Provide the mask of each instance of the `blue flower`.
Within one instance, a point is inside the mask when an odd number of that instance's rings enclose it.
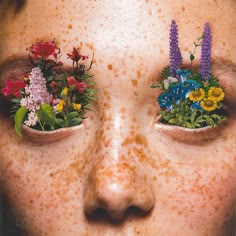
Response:
[[[201,84],[193,80],[189,80],[191,79],[187,80],[184,82],[185,87],[189,90],[187,91],[190,91],[201,88]]]
[[[173,86],[172,86],[169,91],[170,91],[170,95],[175,99],[177,100],[180,99],[186,99],[186,96],[188,92],[188,89],[181,84],[177,84]]]
[[[158,102],[161,108],[166,108],[170,109],[172,105],[172,99],[169,93],[167,92],[165,92],[161,94],[157,99]]]
[[[175,71],[177,72],[176,73],[178,77],[179,77],[181,82],[184,83],[184,82],[191,74],[192,73],[188,70],[179,69]]]

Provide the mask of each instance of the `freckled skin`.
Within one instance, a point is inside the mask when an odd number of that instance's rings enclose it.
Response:
[[[178,22],[180,43],[184,58],[184,62],[188,64],[188,51],[192,49],[193,43],[201,34],[204,23],[210,22],[213,33],[213,59],[221,58],[228,61],[230,65],[236,62],[235,39],[235,14],[236,6],[233,0],[219,1],[218,5],[213,1],[174,1],[169,0],[95,1],[60,1],[36,0],[27,2],[22,11],[15,16],[10,8],[7,14],[3,14],[0,36],[0,63],[4,62],[5,58],[18,54],[23,55],[27,47],[39,40],[57,40],[64,55],[74,47],[80,46],[81,52],[91,58],[93,53],[95,62],[91,71],[97,83],[98,92],[98,100],[92,107],[95,112],[88,112],[84,125],[70,136],[58,142],[48,145],[36,145],[16,136],[12,122],[0,114],[0,170],[2,187],[9,197],[12,207],[17,208],[17,215],[24,225],[30,236],[76,236],[97,235],[116,236],[131,235],[160,236],[164,235],[221,236],[235,235],[236,167],[236,123],[234,114],[230,115],[227,126],[212,140],[203,144],[198,140],[191,144],[175,139],[155,128],[154,121],[159,110],[155,99],[161,91],[150,88],[151,84],[159,79],[161,69],[168,64],[168,43],[169,25],[173,18]],[[232,78],[228,87],[233,97],[235,93],[235,82]],[[227,72],[234,79],[236,74]],[[65,56],[60,59],[67,64]],[[224,76],[219,72],[222,81]]]

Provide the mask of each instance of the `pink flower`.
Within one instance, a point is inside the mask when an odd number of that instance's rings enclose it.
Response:
[[[77,62],[81,59],[83,60],[88,59],[88,56],[84,56],[80,54],[80,51],[78,47],[77,50],[74,46],[73,49],[72,53],[67,53],[68,58],[70,58],[73,62]]]
[[[57,56],[57,53],[59,53],[55,50],[59,50],[55,42],[40,42],[35,45],[33,45],[29,48],[30,52],[35,56],[33,57],[37,59],[41,57],[47,59],[51,56],[53,56],[56,60]]]
[[[26,87],[27,84],[25,82],[21,81],[14,81],[10,79],[6,81],[6,87],[1,89],[1,90],[5,97],[6,96],[7,96],[11,94],[15,94],[13,95],[18,98],[21,94],[20,95],[20,90]]]
[[[74,88],[74,90],[78,90],[80,92],[78,93],[83,93],[84,89],[85,89],[89,86],[84,82],[79,82],[72,76],[68,76],[67,79],[68,84],[70,87],[74,85],[75,85]]]
[[[20,103],[22,107],[26,107],[28,110],[33,111],[38,110],[41,104],[50,104],[52,99],[52,95],[48,93],[46,85],[46,80],[43,75],[39,67],[34,67],[29,75],[29,85],[25,88],[25,92],[27,96],[21,99]]]

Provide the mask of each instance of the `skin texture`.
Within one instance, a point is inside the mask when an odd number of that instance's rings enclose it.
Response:
[[[93,106],[94,112],[88,112],[84,124],[70,136],[49,145],[38,145],[16,135],[13,122],[1,113],[0,118],[0,169],[2,186],[23,225],[30,236],[53,236],[102,235],[107,236],[136,235],[154,236],[158,235],[227,236],[235,235],[236,199],[236,125],[235,114],[236,74],[235,70],[236,56],[235,40],[236,40],[235,16],[236,6],[235,1],[208,1],[134,0],[126,1],[90,0],[69,1],[29,0],[17,15],[11,6],[6,11],[2,10],[0,40],[1,83],[10,76],[16,76],[28,66],[23,62],[14,64],[10,70],[9,60],[26,54],[25,49],[38,40],[51,40],[55,38],[59,44],[64,55],[71,50],[73,46],[80,46],[83,54],[91,58],[94,51],[94,64],[91,71],[99,89],[98,100]],[[227,122],[209,138],[207,132],[197,135],[186,132],[180,137],[175,129],[165,132],[154,124],[159,108],[155,100],[161,90],[150,88],[151,84],[159,80],[161,69],[168,64],[168,38],[170,22],[174,18],[179,26],[180,47],[184,58],[184,63],[189,63],[189,51],[193,49],[193,43],[202,33],[203,26],[207,21],[211,24],[213,35],[213,48],[214,70],[226,87],[227,101],[230,110]],[[62,61],[68,63],[65,56]],[[195,57],[199,58],[199,50]]]

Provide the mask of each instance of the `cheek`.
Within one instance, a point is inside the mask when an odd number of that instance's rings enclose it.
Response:
[[[200,166],[196,163],[193,165],[172,163],[171,161],[156,165],[155,182],[156,193],[157,211],[161,211],[163,215],[163,219],[170,221],[177,219],[180,225],[182,224],[184,228],[194,230],[202,229],[207,225],[206,229],[210,232],[221,232],[230,225],[233,218],[236,195],[235,190],[235,175],[232,170],[232,166],[224,162],[221,163],[213,162],[207,161]]]
[[[68,226],[72,230],[77,227],[74,226],[83,221],[82,197],[83,191],[84,181],[86,177],[87,167],[91,165],[88,157],[91,150],[94,145],[89,146],[87,129],[73,134],[74,135],[61,142],[47,146],[32,146],[23,142],[20,138],[15,137],[14,129],[4,124],[1,128],[2,132],[7,134],[1,141],[1,155],[0,165],[2,186],[8,197],[12,205],[17,211],[19,217],[30,231],[34,232],[38,232],[38,235],[45,235],[45,232],[57,232],[57,227],[63,229]],[[78,147],[77,141],[82,145]],[[15,143],[17,139],[20,144]],[[50,235],[57,235],[57,233],[53,233]]]
[[[82,207],[84,181],[86,174],[86,166],[89,166],[84,162],[86,153],[79,153],[74,160],[64,158],[64,159],[58,162],[56,155],[54,156],[49,152],[44,152],[44,156],[50,156],[51,159],[47,167],[46,162],[41,165],[39,163],[31,165],[31,168],[27,168],[22,165],[12,164],[4,174],[4,187],[7,193],[9,193],[9,199],[13,207],[17,208],[17,214],[26,228],[35,233],[38,232],[38,235],[43,235],[47,232],[52,232],[52,235],[57,235],[56,232],[65,228],[77,231],[75,226],[79,224],[83,221],[83,205]],[[37,158],[36,155],[29,157],[32,158]],[[18,159],[21,154],[19,154]]]

